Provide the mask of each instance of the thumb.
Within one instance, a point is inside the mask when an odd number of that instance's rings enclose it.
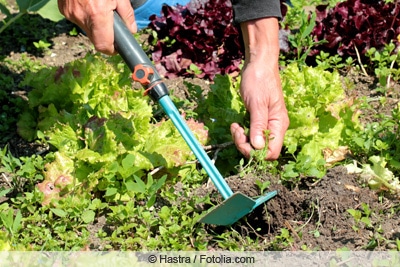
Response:
[[[263,113],[255,112],[254,114],[250,114],[250,142],[252,146],[256,149],[262,149],[265,147],[266,143],[265,136],[265,132],[268,128],[268,116],[267,112]]]
[[[131,5],[130,1],[119,1],[117,6],[116,9],[117,12],[124,22],[130,31],[133,33],[137,32],[137,24],[136,26],[134,11]]]

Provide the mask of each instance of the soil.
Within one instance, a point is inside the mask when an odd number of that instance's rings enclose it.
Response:
[[[261,175],[256,173],[243,177],[232,176],[226,179],[234,192],[239,191],[251,196],[256,196],[260,194],[259,190],[255,184],[255,180],[272,181],[268,190],[279,190],[278,195],[249,214],[243,223],[231,226],[237,232],[260,240],[260,249],[271,250],[289,249],[294,250],[308,249],[317,250],[334,250],[346,247],[351,250],[363,250],[367,249],[384,250],[397,248],[395,240],[400,238],[399,200],[392,196],[372,191],[364,186],[358,175],[348,173],[344,167],[337,166],[330,169],[325,176],[319,182],[315,183],[310,179],[304,178],[303,183],[294,188],[288,187],[280,183],[278,177],[270,175]],[[0,53],[2,59],[18,60],[25,56],[40,61],[49,66],[61,66],[94,51],[89,39],[82,34],[72,36],[67,33],[75,26],[65,21],[55,24],[43,21],[52,30],[47,40],[53,45],[42,53],[37,53],[27,48],[25,44],[16,44],[15,40],[2,38],[2,46]],[[399,86],[395,85],[393,90],[388,92],[386,105],[380,104],[376,80],[353,71],[348,71],[342,75],[354,82],[354,88],[347,88],[349,95],[358,97],[367,96],[371,98],[374,109],[370,110],[371,114],[362,117],[364,121],[370,120],[373,114],[390,112],[399,99]],[[26,142],[13,133],[13,137],[7,142],[12,153],[16,156],[21,156],[36,153],[41,149],[38,145]],[[96,219],[94,223],[88,227],[92,234],[90,249],[101,250],[105,246],[95,235],[98,230],[102,229],[107,232],[105,216]],[[352,209],[362,209],[362,204],[367,204],[373,212],[370,218],[373,228],[356,221],[347,210]],[[174,91],[176,95],[182,98],[188,97],[182,78],[165,81]],[[292,238],[288,242],[288,246],[284,247],[269,245],[278,235],[282,235],[281,228],[289,229]],[[210,182],[200,189],[197,194],[212,194],[212,198],[218,205],[222,200]],[[209,87],[209,82],[193,78],[190,82],[198,84],[206,91]],[[206,225],[207,231],[222,232],[226,231],[226,227],[221,227]],[[15,71],[8,70],[17,80],[22,74]],[[11,37],[14,33],[9,29],[8,33]],[[15,87],[16,92],[25,89]],[[210,249],[215,249],[210,243]]]

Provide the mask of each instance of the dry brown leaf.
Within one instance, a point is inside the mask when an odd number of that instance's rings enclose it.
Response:
[[[361,189],[358,187],[351,185],[344,185],[346,189],[350,190],[354,192],[360,192]]]
[[[345,159],[350,153],[350,152],[347,146],[341,146],[334,150],[327,148],[323,149],[323,153],[325,161],[327,166],[330,166]]]

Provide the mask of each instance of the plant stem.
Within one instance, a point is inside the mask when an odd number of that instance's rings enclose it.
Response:
[[[0,34],[13,23],[25,14],[27,13],[25,10],[24,12],[20,12],[15,16],[13,17],[4,24],[0,29]]]
[[[390,86],[391,72],[392,68],[393,70],[394,64],[395,63],[397,59],[397,55],[396,57],[391,63],[389,70],[390,70],[389,74],[387,78],[387,81],[386,88],[389,88]]]
[[[354,45],[354,46],[356,53],[358,61],[362,70],[364,74],[364,75],[369,76],[366,71],[365,68],[364,68],[362,63],[361,60],[358,49],[357,48],[355,44]]]

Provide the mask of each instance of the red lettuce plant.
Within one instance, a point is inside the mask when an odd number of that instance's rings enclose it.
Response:
[[[157,32],[157,40],[152,36],[149,37],[149,43],[156,41],[152,55],[152,58],[159,72],[166,77],[187,76],[192,76],[194,73],[197,77],[213,79],[216,74],[232,73],[239,70],[239,65],[243,57],[242,45],[239,31],[232,21],[233,16],[231,2],[228,0],[218,0],[214,1],[191,1],[188,5],[173,7],[165,5],[162,9],[162,15],[158,17],[154,15],[150,18],[150,28]],[[193,63],[199,71],[196,72],[191,69]]]
[[[400,6],[396,3],[385,3],[385,1],[367,0],[348,0],[338,4],[332,9],[328,10],[326,5],[321,5],[316,8],[317,16],[316,21],[316,25],[312,33],[316,41],[325,40],[328,42],[316,46],[311,55],[317,55],[321,50],[332,54],[338,54],[345,58],[350,56],[354,58],[357,54],[356,49],[365,64],[368,60],[365,56],[366,51],[372,47],[374,47],[378,50],[383,48],[384,46],[392,41],[397,42],[400,31]]]

